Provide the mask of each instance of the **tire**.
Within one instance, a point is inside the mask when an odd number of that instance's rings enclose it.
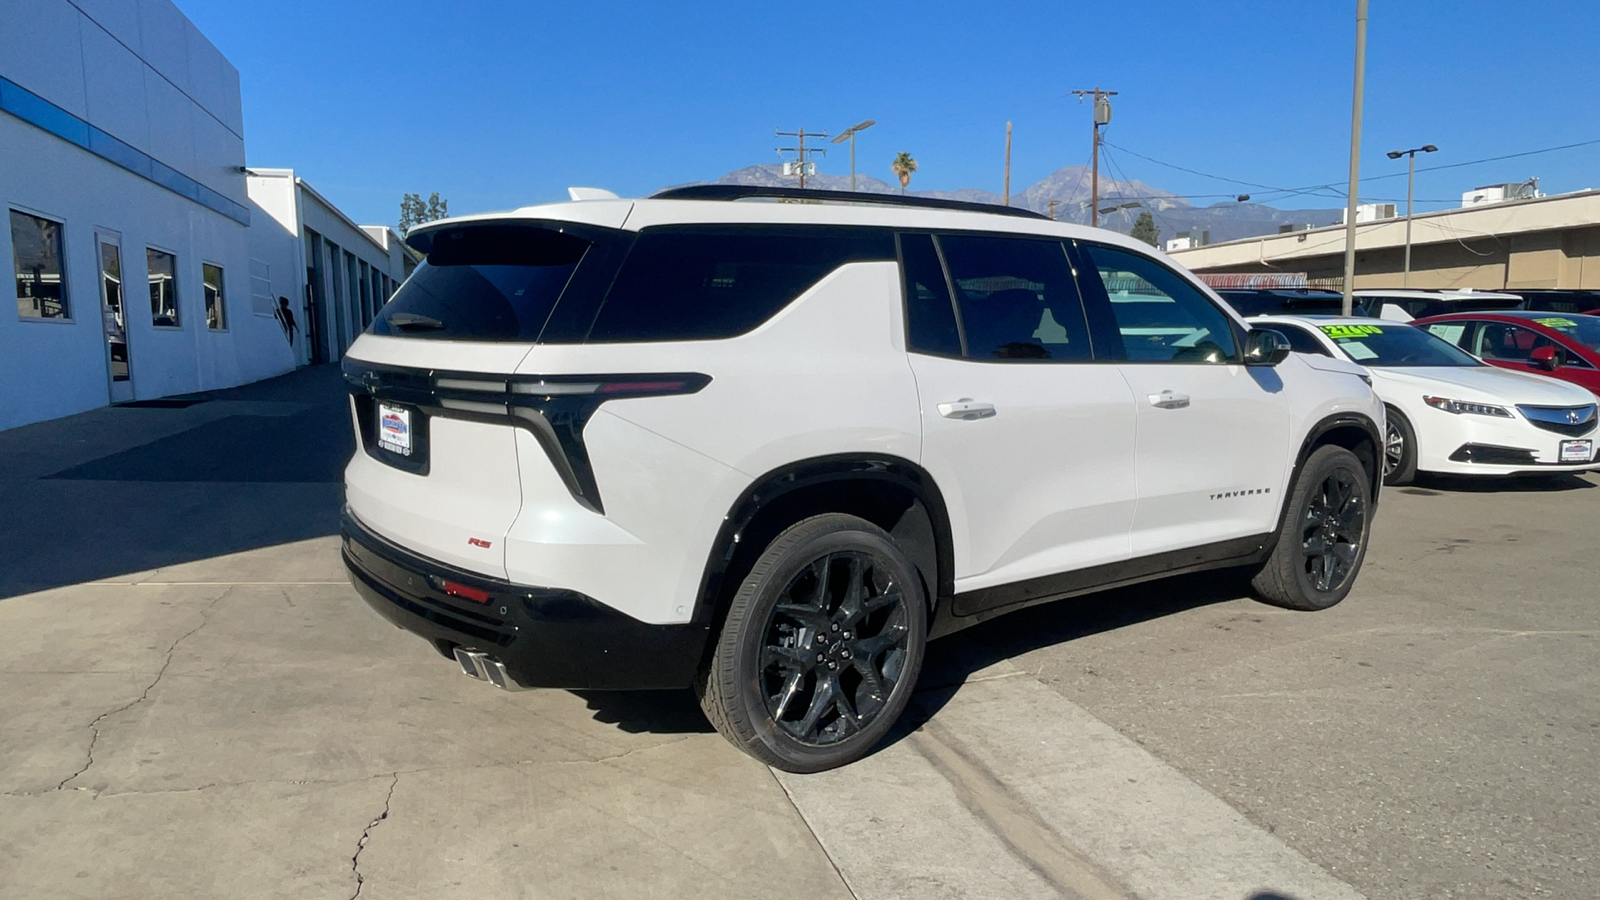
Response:
[[[1306,461],[1291,492],[1273,553],[1252,579],[1252,586],[1261,601],[1288,609],[1312,611],[1326,609],[1340,602],[1350,592],[1363,562],[1370,532],[1371,478],[1359,459],[1350,450],[1327,444],[1316,449]]]
[[[1407,418],[1393,407],[1386,407],[1385,445],[1383,455],[1384,465],[1383,484],[1392,486],[1405,485],[1414,482],[1417,470],[1417,448],[1415,432]]]
[[[928,610],[918,571],[883,530],[862,519],[841,513],[808,518],[782,532],[762,553],[736,592],[699,687],[701,705],[711,723],[734,745],[764,763],[789,772],[812,773],[843,766],[864,756],[883,738],[908,703],[924,658]]]

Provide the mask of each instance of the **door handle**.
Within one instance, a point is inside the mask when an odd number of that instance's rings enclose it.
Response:
[[[997,413],[993,404],[979,401],[975,401],[970,398],[962,398],[956,401],[939,403],[937,408],[941,416],[954,419],[969,420],[991,417]]]
[[[1188,407],[1191,401],[1189,395],[1177,393],[1170,390],[1163,390],[1162,392],[1148,395],[1148,400],[1152,406],[1163,409],[1178,409]]]

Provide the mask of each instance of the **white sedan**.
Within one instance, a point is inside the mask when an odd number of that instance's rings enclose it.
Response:
[[[1422,329],[1383,319],[1306,316],[1264,316],[1251,319],[1252,324],[1282,332],[1295,351],[1349,359],[1369,369],[1375,393],[1387,406],[1385,484],[1406,484],[1419,472],[1502,475],[1600,470],[1596,454],[1597,408],[1594,395],[1579,386],[1550,378],[1493,367]]]

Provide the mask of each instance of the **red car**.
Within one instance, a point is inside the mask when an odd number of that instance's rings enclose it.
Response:
[[[1600,316],[1520,310],[1490,312],[1468,312],[1435,316],[1414,320],[1411,324],[1444,339],[1498,367],[1541,374],[1578,384],[1600,395]]]

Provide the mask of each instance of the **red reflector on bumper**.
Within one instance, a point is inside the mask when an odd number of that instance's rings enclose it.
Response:
[[[459,597],[478,603],[487,603],[489,599],[489,592],[447,580],[443,582],[443,589],[446,594]]]

